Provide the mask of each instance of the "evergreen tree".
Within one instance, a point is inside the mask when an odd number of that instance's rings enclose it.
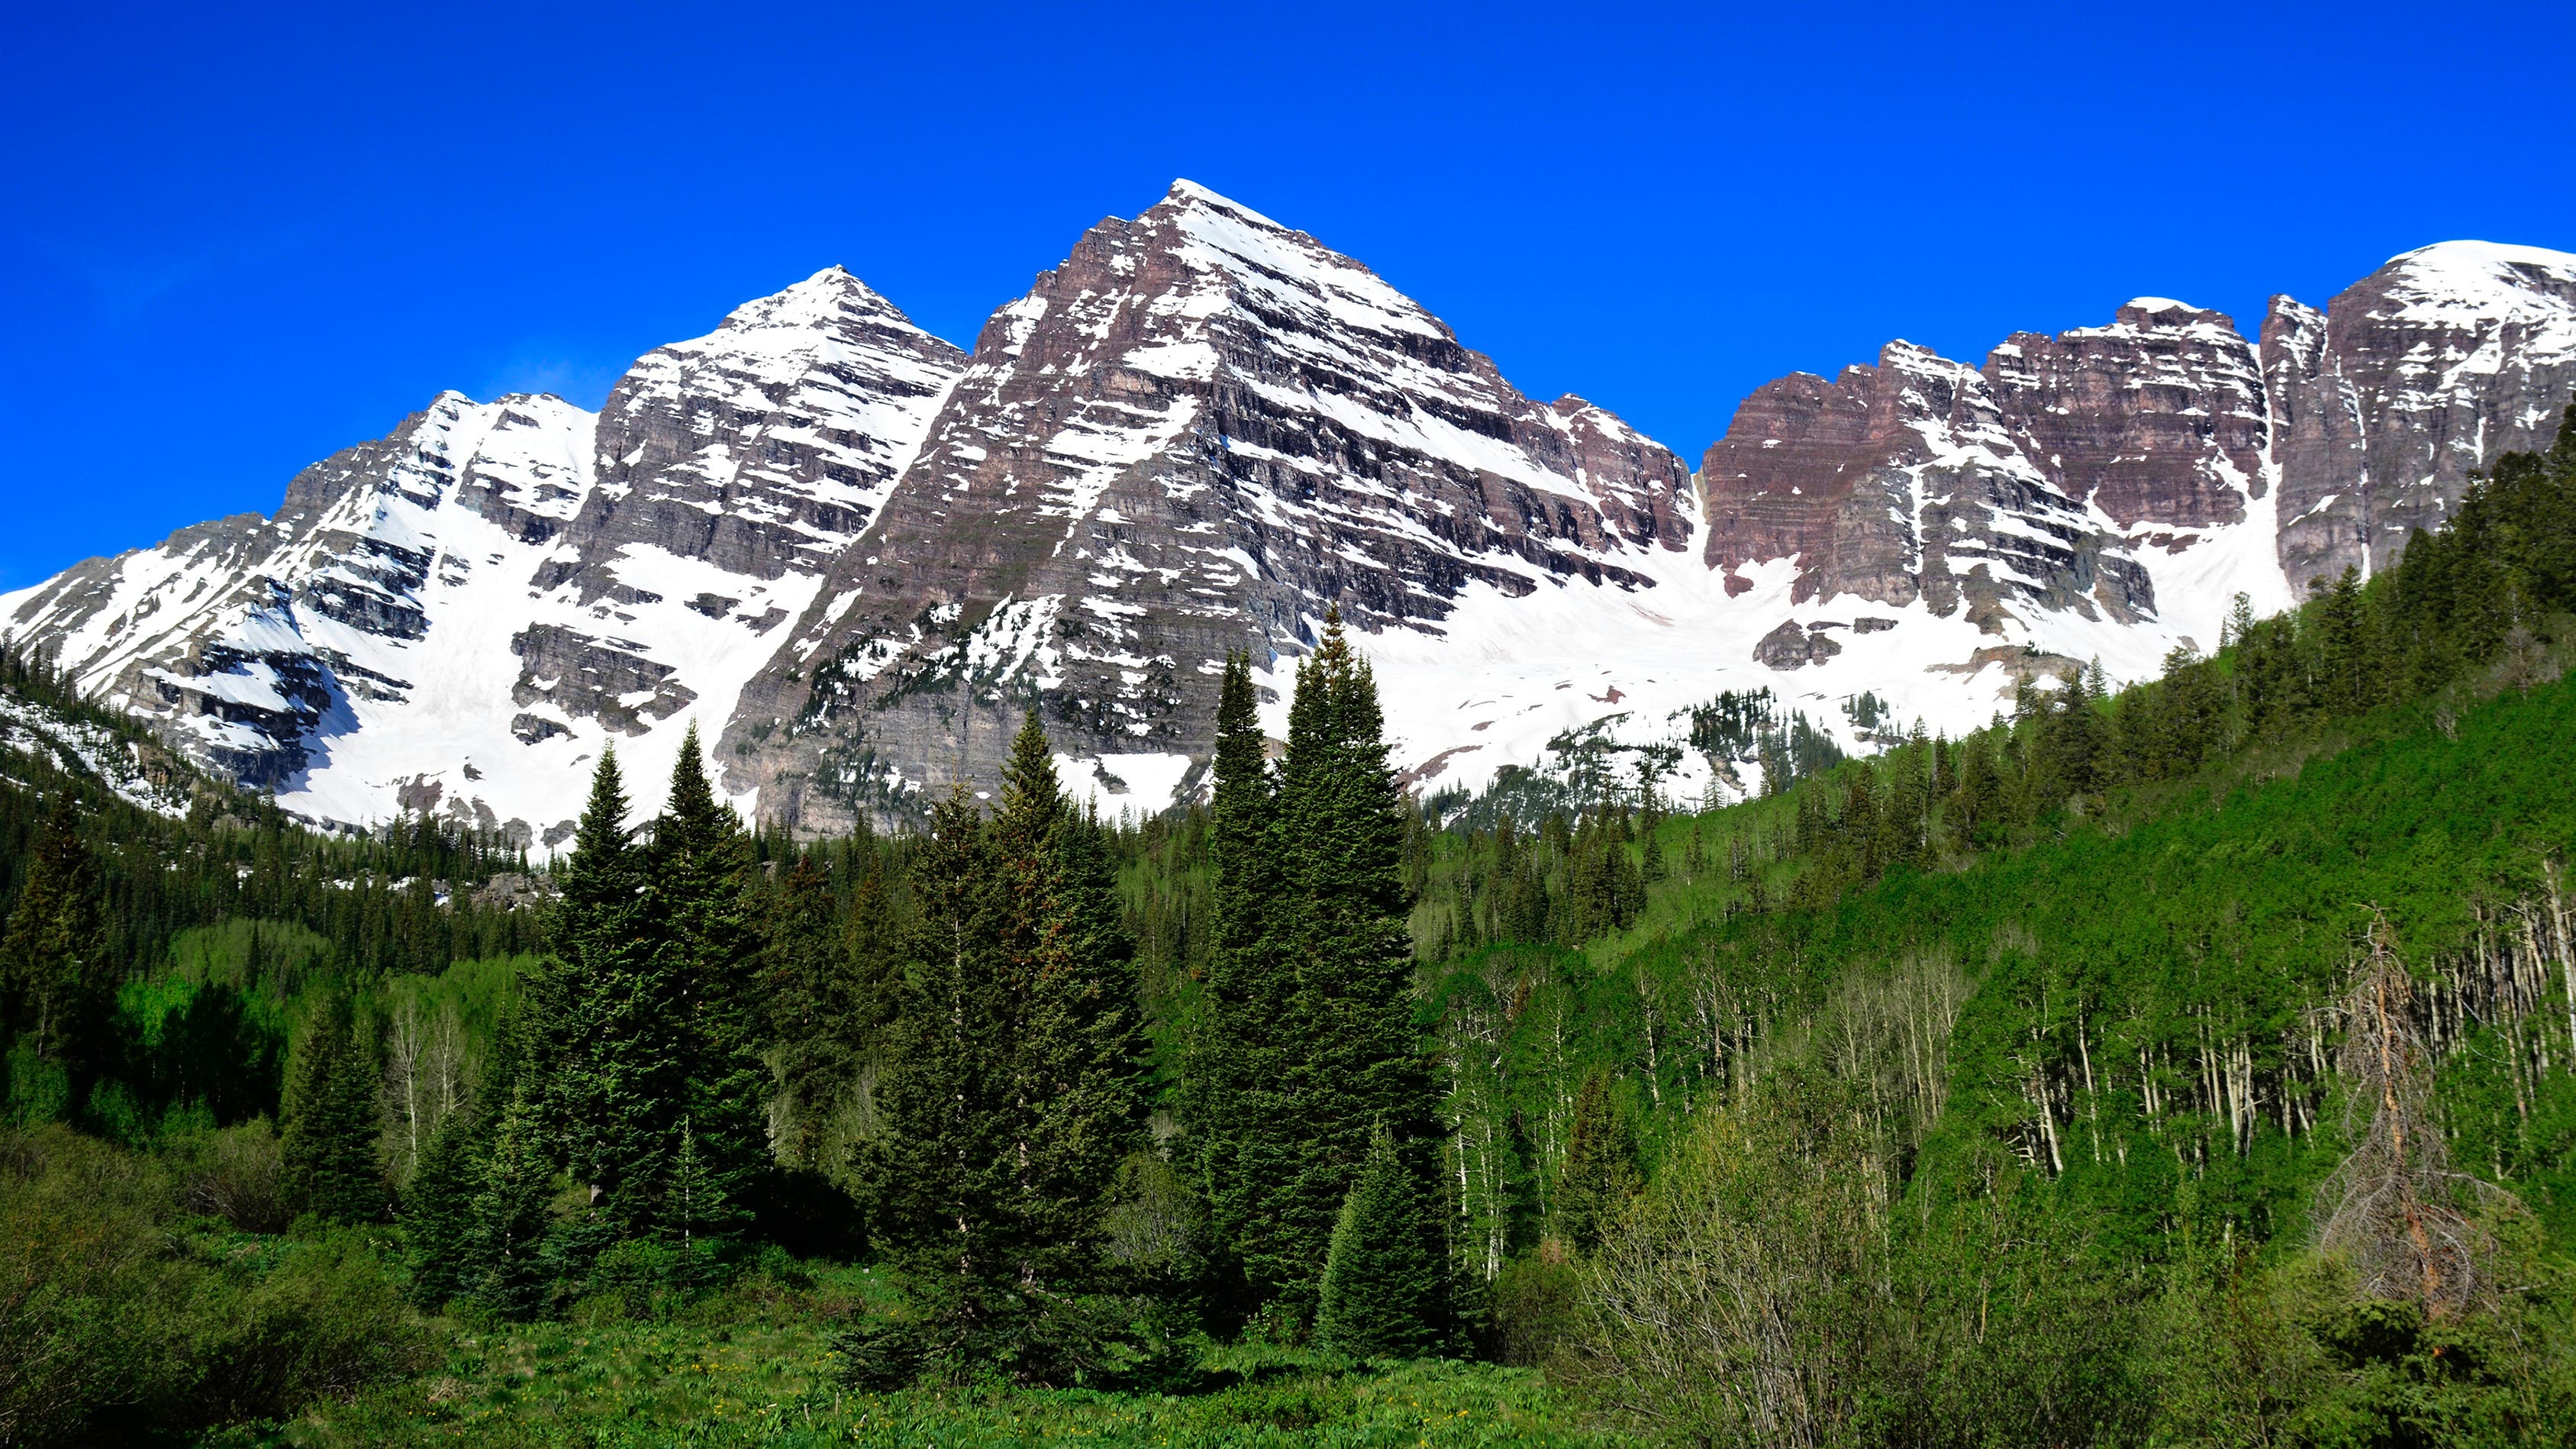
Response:
[[[750,918],[750,842],[734,809],[716,799],[703,766],[694,722],[684,731],[669,798],[646,852],[646,918],[653,940],[648,974],[656,994],[673,1008],[668,1020],[638,1025],[677,1061],[683,1089],[660,1102],[638,1104],[659,1137],[653,1146],[665,1161],[678,1149],[681,1121],[691,1122],[702,1172],[728,1200],[743,1202],[768,1160],[766,1107],[772,1078],[763,1058],[762,1012],[758,989],[762,944]]]
[[[777,892],[768,958],[768,1032],[777,1049],[776,1071],[786,1120],[778,1145],[778,1155],[786,1164],[811,1171],[824,1169],[827,1125],[855,1081],[873,1027],[856,973],[852,937],[841,931],[827,871],[811,851],[797,854]],[[874,895],[878,887],[872,879],[860,888]]]
[[[1276,1233],[1271,1283],[1284,1305],[1301,1318],[1311,1315],[1338,1211],[1356,1179],[1373,1129],[1388,1132],[1406,1169],[1428,1176],[1426,1145],[1436,1138],[1428,1064],[1413,1016],[1411,947],[1401,864],[1404,813],[1401,791],[1386,763],[1382,717],[1371,672],[1352,649],[1335,613],[1316,652],[1300,666],[1279,798],[1290,896],[1297,990],[1290,1014],[1295,1049],[1284,1072],[1293,1137],[1294,1174],[1273,1186],[1269,1209]],[[1426,1208],[1433,1194],[1418,1191],[1413,1200]]]
[[[1431,1205],[1424,1201],[1420,1173],[1386,1131],[1372,1133],[1369,1151],[1339,1211],[1320,1281],[1316,1339],[1326,1347],[1357,1357],[1421,1357],[1438,1351],[1444,1338],[1441,1306],[1447,1297],[1445,1255],[1434,1231]]]
[[[433,1309],[478,1287],[476,1199],[484,1188],[493,1142],[508,1104],[521,1096],[526,1027],[517,1007],[506,1007],[494,1033],[494,1046],[469,1099],[441,1120],[401,1201],[405,1253],[412,1270],[412,1297],[421,1307]]]
[[[911,1357],[944,1367],[1001,1358],[1025,1323],[1017,1277],[1017,1119],[1011,1057],[1018,1007],[1001,956],[998,875],[989,833],[963,783],[933,808],[929,832],[912,864],[918,915],[908,950],[911,965],[898,1015],[889,1032],[888,1068],[877,1097],[884,1130],[867,1143],[859,1165],[873,1214],[872,1232],[912,1308],[921,1342]]]
[[[992,834],[1005,900],[1006,967],[1019,1008],[1013,1063],[1020,1279],[1054,1295],[1088,1290],[1097,1285],[1099,1223],[1108,1190],[1123,1160],[1143,1145],[1145,1044],[1139,1016],[1132,944],[1123,925],[1111,866],[1096,822],[1076,817],[1060,792],[1046,737],[1033,707],[1014,741]]]
[[[283,1187],[289,1207],[338,1223],[371,1221],[380,1215],[386,1201],[376,1151],[381,1125],[375,1066],[347,995],[333,993],[315,1011],[285,1102],[280,1144]]]
[[[700,1287],[712,1277],[714,1256],[721,1253],[724,1239],[742,1220],[707,1154],[702,1151],[691,1121],[683,1119],[664,1198],[664,1217],[670,1232],[677,1238],[680,1252],[679,1279],[685,1286]]]
[[[1143,1144],[1143,1051],[1133,963],[1098,825],[1073,815],[1058,786],[1044,733],[1033,710],[1013,746],[998,811],[988,824],[961,788],[933,811],[932,832],[913,865],[921,920],[913,935],[907,990],[889,1039],[889,1070],[878,1097],[886,1130],[866,1148],[862,1175],[888,1262],[915,1313],[898,1359],[943,1376],[990,1368],[1030,1382],[1060,1383],[1098,1360],[1097,1327],[1080,1301],[1102,1285],[1101,1218],[1118,1166]],[[865,1350],[870,1361],[889,1360],[879,1343]]]
[[[95,866],[77,834],[78,814],[68,790],[58,792],[29,852],[23,882],[0,941],[0,991],[4,991],[7,1024],[39,1059],[61,1064],[70,1082],[75,1105],[83,1098],[88,1083],[107,1067],[113,1050],[112,1021],[117,972],[107,947],[106,923]]]
[[[1216,1243],[1256,1296],[1292,1274],[1293,1253],[1282,1241],[1271,1199],[1293,1173],[1296,1150],[1285,1096],[1295,987],[1278,921],[1286,906],[1274,784],[1247,657],[1229,654],[1221,682],[1209,833],[1215,937],[1205,1002],[1187,1063],[1184,1101]]]
[[[551,1223],[547,1205],[554,1176],[547,1162],[537,1113],[522,1091],[499,1116],[471,1209],[472,1231],[467,1271],[480,1302],[505,1318],[534,1318],[546,1307],[550,1277],[543,1252]]]
[[[1612,1100],[1606,1080],[1598,1073],[1588,1076],[1579,1092],[1556,1193],[1557,1222],[1561,1237],[1587,1252],[1598,1247],[1608,1224],[1622,1204],[1643,1186],[1632,1125]]]
[[[551,924],[553,952],[530,986],[530,1009],[540,1033],[531,1079],[544,1093],[528,1105],[545,1134],[564,1145],[575,1179],[590,1184],[593,1203],[629,1226],[647,1225],[686,1085],[685,1062],[674,1027],[680,1005],[646,930],[644,861],[623,821],[629,806],[613,749],[603,755],[560,882],[562,896]]]
[[[2319,705],[2333,714],[2348,714],[2367,709],[2378,702],[2380,665],[2358,566],[2349,566],[2322,598],[2318,609]]]

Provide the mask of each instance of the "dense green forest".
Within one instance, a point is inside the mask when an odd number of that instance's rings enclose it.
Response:
[[[0,742],[6,1122],[0,1129],[0,1445],[113,1441],[1153,1443],[2520,1444],[2576,1438],[2576,771],[2576,410],[2550,455],[2508,455],[2390,571],[2320,582],[2290,615],[2236,618],[2214,656],[2176,652],[2157,680],[2112,693],[2096,671],[2022,689],[1991,727],[1956,740],[1906,732],[1866,695],[1843,706],[1878,747],[1859,759],[1765,695],[1718,695],[1693,716],[1692,744],[1722,767],[1759,766],[1761,797],[1704,811],[1664,797],[1653,752],[1463,798],[1408,799],[1389,770],[1365,649],[1334,626],[1298,670],[1285,745],[1264,738],[1248,661],[1227,666],[1209,800],[1146,822],[1102,822],[1067,801],[1034,709],[998,789],[931,801],[919,829],[810,843],[745,828],[686,749],[660,814],[639,827],[611,756],[565,857],[543,862],[423,818],[335,836],[164,761],[185,813],[141,807],[24,729]],[[18,711],[150,744],[25,653],[0,649],[0,688]]]

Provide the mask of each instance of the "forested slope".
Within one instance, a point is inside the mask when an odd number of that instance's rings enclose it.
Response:
[[[1768,697],[1719,696],[1693,739],[1727,765],[1763,765],[1763,797],[1716,811],[1667,798],[1650,753],[1570,794],[1407,800],[1389,769],[1366,643],[1335,630],[1299,672],[1285,751],[1262,737],[1248,662],[1223,679],[1212,802],[1124,828],[1074,809],[1032,714],[998,800],[946,799],[930,832],[805,844],[746,830],[684,750],[663,813],[636,827],[615,764],[603,761],[573,850],[546,866],[416,818],[367,838],[306,833],[260,800],[167,766],[146,792],[77,751],[18,748],[0,784],[9,1039],[0,1241],[0,1442],[62,1442],[203,1429],[336,1443],[494,1435],[947,1440],[1542,1442],[1639,1432],[1704,1443],[2553,1443],[2576,1424],[2576,932],[2565,874],[2575,834],[2576,427],[2550,456],[2511,455],[2392,571],[2319,583],[2291,615],[2235,618],[2215,656],[2176,652],[2159,681],[2106,695],[2093,673],[2025,687],[1990,729],[1947,740],[1871,716],[1880,751],[1844,761]],[[131,741],[32,658],[0,658],[13,709]],[[697,1379],[739,1333],[770,1358],[747,1418]]]

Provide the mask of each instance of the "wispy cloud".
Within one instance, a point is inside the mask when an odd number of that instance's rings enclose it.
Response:
[[[91,295],[102,321],[119,326],[138,320],[156,304],[199,279],[245,264],[262,261],[301,247],[308,239],[301,230],[281,230],[255,235],[229,234],[197,239],[193,244],[162,249],[52,235],[22,233],[33,250],[48,256]]]
[[[508,393],[550,393],[586,409],[597,410],[626,368],[625,362],[603,362],[576,358],[526,347],[490,372],[474,395],[484,400]]]

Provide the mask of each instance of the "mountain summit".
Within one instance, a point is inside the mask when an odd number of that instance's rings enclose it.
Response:
[[[1854,744],[1890,718],[1955,729],[1982,722],[2020,679],[2098,658],[2116,679],[2148,675],[2176,644],[2212,648],[2234,595],[2277,609],[2316,576],[2386,566],[2500,450],[2546,445],[2576,386],[2576,255],[2467,241],[2401,255],[2318,310],[2276,297],[2253,343],[2225,316],[2161,297],[2132,299],[2100,327],[2012,335],[1975,366],[1899,341],[1832,380],[1797,373],[1755,391],[1697,469],[1582,398],[1532,401],[1413,300],[1316,240],[1184,179],[1139,217],[1103,219],[959,353],[838,266],[734,310],[712,333],[639,358],[595,416],[552,397],[438,398],[387,435],[305,469],[275,515],[220,519],[0,598],[0,630],[57,651],[85,689],[132,708],[179,748],[313,818],[355,824],[422,810],[547,846],[568,835],[589,763],[613,744],[639,783],[662,778],[684,724],[697,722],[739,804],[807,833],[912,817],[954,782],[987,785],[1023,710],[1040,706],[1069,781],[1110,811],[1159,809],[1200,786],[1223,656],[1250,653],[1280,733],[1290,671],[1337,608],[1376,667],[1400,766],[1425,791],[1542,777],[1581,791],[1645,772],[1678,793],[1746,788],[1754,779],[1692,723],[1720,693],[1762,691]]]

